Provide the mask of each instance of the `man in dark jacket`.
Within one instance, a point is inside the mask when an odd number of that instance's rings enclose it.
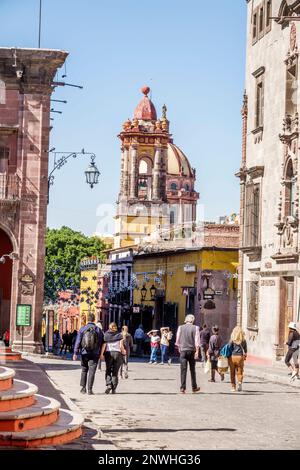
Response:
[[[180,326],[177,331],[176,344],[180,353],[181,375],[181,387],[180,389],[181,393],[185,393],[186,389],[186,382],[187,368],[189,363],[191,376],[192,388],[193,393],[196,393],[200,391],[200,387],[197,386],[196,378],[195,361],[198,357],[198,353],[200,345],[200,339],[199,328],[193,324],[195,320],[194,315],[187,315],[185,319],[185,324]]]
[[[88,316],[88,323],[80,329],[76,339],[74,350],[73,360],[77,360],[77,356],[80,351],[81,355],[81,365],[82,369],[80,385],[81,387],[81,393],[86,394],[86,384],[88,384],[88,394],[93,396],[93,390],[92,390],[94,382],[97,365],[100,355],[100,351],[103,341],[103,333],[95,324],[95,315],[91,313]],[[89,342],[91,346],[88,346]]]

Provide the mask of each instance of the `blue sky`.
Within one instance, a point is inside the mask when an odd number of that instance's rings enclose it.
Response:
[[[239,210],[239,183],[233,174],[239,169],[241,154],[241,121],[240,112],[243,92],[246,32],[246,4],[244,0],[153,0],[147,3],[136,0],[43,0],[43,21],[41,47],[63,49],[70,53],[66,68],[68,82],[82,85],[84,90],[62,86],[54,93],[53,98],[68,100],[68,105],[55,103],[55,109],[64,111],[62,115],[54,114],[53,129],[51,133],[51,145],[60,151],[79,151],[83,148],[97,154],[97,165],[101,173],[100,184],[92,190],[85,184],[83,172],[88,165],[87,156],[71,161],[56,173],[55,184],[51,189],[48,216],[48,226],[55,227],[66,225],[90,235],[103,228],[102,216],[116,200],[119,187],[120,163],[120,143],[117,138],[124,121],[133,115],[134,108],[141,98],[140,87],[148,84],[152,90],[152,99],[160,115],[162,105],[166,103],[174,141],[186,154],[197,171],[197,186],[204,209],[204,219],[210,220]],[[0,0],[1,31],[0,29],[1,46],[38,47],[38,0]]]

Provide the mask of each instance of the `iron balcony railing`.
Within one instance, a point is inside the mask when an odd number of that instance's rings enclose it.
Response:
[[[15,174],[0,173],[0,200],[6,200],[10,201],[19,200],[20,198],[20,182],[19,177]]]

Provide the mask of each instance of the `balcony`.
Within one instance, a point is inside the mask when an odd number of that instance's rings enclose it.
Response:
[[[15,205],[19,203],[20,197],[20,190],[21,186],[19,177],[15,174],[0,173],[0,204],[3,205]]]

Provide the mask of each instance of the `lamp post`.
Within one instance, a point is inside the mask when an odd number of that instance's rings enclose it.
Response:
[[[80,155],[86,155],[90,156],[91,160],[89,166],[85,172],[86,182],[92,189],[97,183],[98,185],[100,173],[95,163],[96,154],[90,152],[86,152],[83,148],[81,152],[56,152],[55,148],[48,150],[48,154],[52,153],[54,156],[54,166],[49,174],[48,179],[48,203],[49,201],[49,194],[50,186],[54,184],[54,178],[55,180],[54,172],[62,168],[67,162],[71,157],[76,158]],[[57,160],[57,156],[59,157]]]
[[[16,260],[18,257],[17,253],[13,252],[10,252],[12,253],[2,255],[0,258],[0,264],[4,264],[6,262],[6,258],[8,258],[12,260]]]

